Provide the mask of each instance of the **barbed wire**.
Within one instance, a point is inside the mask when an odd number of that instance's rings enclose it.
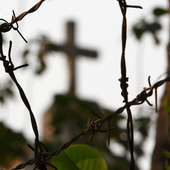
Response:
[[[16,67],[15,68],[11,58],[12,41],[10,41],[8,53],[8,59],[7,61],[6,57],[3,52],[3,42],[2,33],[4,33],[10,31],[13,27],[13,29],[18,31],[18,32],[25,41],[27,42],[18,29],[18,24],[17,22],[23,19],[26,15],[35,11],[38,9],[44,0],[41,0],[29,10],[23,13],[17,17],[15,17],[15,14],[13,10],[13,13],[12,20],[9,24],[6,20],[2,19],[0,19],[0,20],[4,21],[4,23],[0,25],[0,52],[1,56],[0,59],[3,63],[4,69],[5,67],[5,72],[8,73],[11,78],[15,84],[18,89],[20,96],[22,100],[29,112],[31,121],[32,128],[35,135],[35,150],[34,148],[35,161],[27,161],[30,163],[36,162],[37,166],[36,164],[35,170],[37,168],[46,169],[44,168],[40,168],[43,167],[38,155],[39,155],[38,150],[42,151],[42,145],[39,140],[39,136],[37,124],[35,118],[28,100],[24,92],[24,91],[18,82],[14,73],[14,71],[23,67],[28,66],[28,64],[26,64]],[[15,22],[17,25],[17,27],[12,26]]]
[[[121,71],[120,86],[122,90],[121,94],[124,98],[123,102],[125,105],[119,108],[114,112],[103,118],[99,116],[93,111],[91,111],[97,118],[94,122],[90,117],[87,124],[87,128],[78,134],[74,136],[71,140],[62,145],[60,148],[50,152],[48,150],[44,145],[39,139],[39,134],[37,124],[35,118],[28,100],[21,86],[18,82],[14,73],[15,70],[28,66],[28,64],[26,64],[16,67],[15,68],[11,58],[12,42],[10,40],[8,54],[8,60],[3,53],[2,33],[10,31],[12,29],[17,30],[26,42],[26,40],[18,30],[18,21],[22,20],[26,15],[35,11],[36,11],[45,0],[41,0],[29,10],[23,13],[16,17],[13,10],[13,15],[12,20],[9,24],[6,20],[2,19],[5,23],[0,25],[0,52],[1,56],[0,59],[3,63],[6,74],[7,72],[15,84],[19,92],[21,98],[26,107],[29,112],[31,121],[32,128],[35,136],[34,147],[28,144],[28,146],[34,153],[34,158],[31,159],[25,162],[20,164],[11,170],[16,170],[25,168],[26,166],[35,164],[34,170],[36,169],[47,170],[46,165],[50,166],[57,170],[57,168],[48,162],[52,157],[58,155],[64,150],[68,148],[71,144],[79,140],[80,137],[87,135],[90,131],[91,135],[89,142],[93,139],[95,133],[102,132],[107,132],[107,136],[108,146],[110,143],[110,133],[114,128],[109,127],[111,126],[110,121],[125,110],[127,111],[128,118],[127,119],[127,133],[130,152],[131,157],[130,166],[130,170],[134,170],[135,166],[135,162],[133,152],[134,152],[133,131],[133,124],[132,115],[130,107],[133,106],[140,105],[146,102],[151,106],[153,105],[148,101],[149,97],[153,95],[153,91],[155,90],[155,97],[156,113],[157,111],[157,89],[164,84],[170,80],[170,76],[164,79],[157,82],[152,86],[150,81],[150,77],[148,77],[148,81],[149,87],[143,89],[141,93],[136,96],[133,100],[129,101],[128,98],[128,90],[127,92],[128,84],[128,78],[126,75],[126,66],[125,53],[127,34],[127,27],[126,14],[127,8],[143,8],[135,5],[127,5],[125,0],[118,0],[119,5],[122,13],[123,18],[122,25],[122,44],[121,67]],[[102,126],[107,122],[107,130],[102,130]],[[16,22],[17,27],[12,26]]]
[[[127,5],[126,0],[118,0],[119,5],[122,13],[123,18],[122,25],[122,47],[121,64],[121,75],[122,75],[120,79],[119,78],[120,84],[120,86],[122,90],[121,95],[122,95],[124,99],[123,103],[124,101],[126,104],[126,108],[128,116],[127,121],[127,133],[128,141],[130,152],[131,157],[130,166],[130,170],[134,170],[135,166],[134,156],[133,154],[134,150],[134,146],[133,125],[132,115],[131,110],[128,104],[128,90],[127,92],[128,84],[128,78],[126,75],[126,68],[125,51],[126,47],[127,31],[127,22],[126,15],[127,9],[128,7],[135,8],[143,8],[139,6]]]
[[[4,21],[4,23],[0,25],[0,30],[1,34],[3,32],[7,32],[11,30],[12,28],[17,31],[27,44],[27,41],[23,36],[18,29],[19,28],[18,23],[18,21],[22,20],[25,16],[36,11],[41,5],[45,0],[40,0],[38,3],[28,10],[29,11],[24,12],[18,16],[16,18],[15,13],[16,12],[12,11],[13,13],[12,19],[11,22],[7,22],[6,20],[1,18],[0,20]],[[16,22],[17,27],[14,27],[13,24],[15,24]]]

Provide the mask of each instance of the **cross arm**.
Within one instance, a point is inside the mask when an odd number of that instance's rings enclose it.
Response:
[[[92,50],[81,49],[77,49],[77,55],[81,55],[92,58],[97,58],[98,54],[96,51]]]

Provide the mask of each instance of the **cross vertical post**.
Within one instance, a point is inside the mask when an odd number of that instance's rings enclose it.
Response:
[[[75,24],[72,22],[68,22],[67,25],[67,35],[66,48],[68,60],[67,59],[69,71],[70,76],[68,77],[70,77],[69,82],[69,94],[73,95],[75,94],[76,84],[75,85],[76,79],[74,78],[76,78],[75,74],[76,72],[75,63],[76,51],[74,42],[75,40]]]
[[[67,22],[67,37],[66,44],[64,46],[62,51],[66,53],[67,55],[68,60],[69,76],[69,89],[68,93],[72,95],[75,95],[76,91],[76,58],[81,55],[92,58],[97,58],[97,52],[92,50],[82,49],[83,48],[78,48],[75,43],[75,23],[71,21],[69,22]]]
[[[56,52],[64,52],[67,56],[68,67],[69,77],[69,87],[68,94],[75,96],[76,90],[76,58],[79,57],[84,56],[92,58],[97,58],[97,54],[98,55],[96,51],[80,48],[78,48],[75,42],[75,23],[71,21],[69,22],[67,22],[66,33],[66,42],[63,44],[62,45],[46,40],[47,41],[46,43],[43,39],[41,47],[42,51],[40,49],[40,53],[47,53],[48,49],[47,51],[48,47],[51,51]],[[46,51],[44,52],[44,48]]]

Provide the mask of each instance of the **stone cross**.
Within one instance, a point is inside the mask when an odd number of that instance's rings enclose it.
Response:
[[[76,63],[76,58],[81,55],[91,58],[97,58],[97,53],[96,51],[80,48],[77,47],[75,43],[75,23],[73,22],[68,22],[67,25],[67,36],[66,43],[62,45],[56,45],[57,50],[60,51],[61,51],[67,54],[68,62],[69,72],[70,76],[69,76],[70,78],[69,83],[70,81],[69,88],[69,94],[74,95],[75,95],[76,85],[76,68],[75,61]]]

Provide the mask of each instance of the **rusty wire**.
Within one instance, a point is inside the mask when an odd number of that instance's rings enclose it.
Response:
[[[32,128],[35,135],[35,150],[34,148],[35,161],[31,161],[31,163],[36,162],[37,166],[36,164],[35,170],[37,168],[45,169],[46,164],[42,163],[40,158],[39,155],[39,149],[41,153],[42,151],[42,145],[39,140],[39,136],[37,124],[35,118],[28,100],[22,88],[18,82],[14,73],[14,71],[23,67],[28,66],[27,64],[22,65],[17,67],[14,67],[14,65],[12,61],[11,54],[12,45],[12,41],[10,41],[8,55],[8,59],[6,59],[6,57],[3,52],[3,43],[2,34],[11,30],[11,28],[18,31],[18,32],[22,37],[25,41],[26,41],[24,37],[22,35],[18,30],[18,25],[17,21],[19,21],[23,19],[26,15],[33,12],[37,10],[44,0],[41,0],[29,10],[23,13],[17,17],[15,17],[15,14],[13,10],[13,13],[12,20],[9,24],[6,20],[2,19],[0,19],[0,20],[4,21],[4,23],[0,25],[0,55],[1,53],[0,59],[3,63],[4,69],[5,67],[5,72],[8,73],[11,78],[15,84],[18,89],[20,96],[22,100],[29,112],[31,121]],[[12,26],[15,22],[17,25],[17,27]]]
[[[140,105],[146,102],[150,105],[147,98],[151,96],[152,96],[154,90],[156,91],[158,88],[159,87],[168,81],[170,81],[170,77],[168,77],[164,79],[160,81],[159,81],[152,86],[148,87],[149,88],[144,88],[142,92],[138,95],[131,101],[130,101],[123,106],[119,108],[113,113],[103,118],[100,118],[95,121],[92,121],[90,118],[87,125],[87,129],[74,136],[71,140],[62,145],[59,149],[57,149],[52,152],[44,152],[38,153],[45,158],[44,161],[46,161],[46,162],[52,158],[52,157],[57,155],[61,153],[63,150],[67,149],[70,145],[79,140],[79,138],[85,135],[90,132],[92,133],[90,140],[92,140],[93,135],[98,132],[101,131],[101,128],[104,123],[106,123],[115,117],[119,114],[120,114],[128,107],[134,106],[136,105]],[[28,165],[31,165],[35,163],[36,161],[36,159],[35,158],[19,165],[12,170],[14,170],[21,169]],[[113,130],[113,127],[111,130],[109,126],[107,131]],[[108,135],[108,142],[109,140],[109,136],[111,135]],[[49,165],[48,163],[47,165]]]
[[[152,87],[149,76],[148,80],[149,88],[144,88],[142,92],[135,97],[132,101],[128,101],[128,92],[127,90],[128,86],[127,81],[128,83],[128,78],[126,75],[126,66],[125,53],[127,33],[127,23],[126,14],[127,8],[141,8],[143,7],[132,5],[127,5],[125,0],[118,0],[119,5],[122,13],[123,18],[122,25],[122,44],[121,67],[121,71],[120,86],[122,90],[121,94],[124,99],[124,106],[120,107],[113,113],[103,118],[102,118],[92,111],[92,113],[98,118],[94,121],[89,118],[87,125],[87,128],[78,134],[74,136],[71,140],[62,145],[60,148],[50,152],[48,150],[39,140],[39,136],[37,124],[35,118],[28,100],[22,88],[18,82],[14,73],[14,71],[23,67],[27,66],[27,64],[22,65],[15,68],[11,58],[12,41],[10,41],[8,55],[8,59],[5,58],[7,57],[3,54],[2,33],[9,31],[13,28],[14,30],[18,30],[18,21],[22,20],[26,15],[35,11],[38,9],[44,0],[41,0],[29,10],[16,17],[14,11],[13,14],[12,21],[9,23],[3,19],[0,19],[6,22],[0,25],[0,52],[1,56],[0,59],[3,63],[5,70],[9,75],[15,84],[18,89],[20,96],[22,100],[29,112],[31,121],[32,128],[35,136],[34,148],[30,145],[27,146],[34,152],[34,157],[26,162],[20,164],[11,170],[16,170],[25,168],[26,166],[35,164],[34,170],[36,169],[47,170],[46,165],[50,166],[57,170],[57,168],[52,165],[48,162],[52,157],[57,155],[67,148],[73,143],[77,141],[80,137],[85,135],[91,132],[90,142],[94,138],[95,133],[102,132],[107,132],[108,136],[107,135],[108,146],[110,142],[110,131],[114,129],[110,127],[110,121],[119,114],[126,110],[128,115],[127,124],[127,133],[130,152],[131,157],[130,166],[130,170],[134,170],[135,166],[135,162],[133,154],[133,125],[132,114],[130,108],[131,106],[140,105],[146,102],[151,106],[153,105],[148,101],[148,97],[152,96],[155,89],[156,113],[157,111],[157,89],[162,85],[168,81],[170,81],[170,76],[156,83]],[[107,130],[102,130],[103,123],[107,123]],[[12,26],[16,22],[17,27]],[[24,37],[20,34],[24,38]]]
[[[126,108],[128,116],[127,121],[127,133],[128,141],[130,152],[131,157],[130,166],[130,170],[134,170],[135,166],[135,162],[133,153],[134,151],[134,144],[133,127],[133,123],[131,110],[129,106],[128,104],[127,106],[128,100],[128,90],[127,92],[128,84],[128,78],[126,75],[126,66],[125,51],[126,47],[127,31],[127,21],[126,16],[127,8],[129,7],[138,8],[142,8],[138,6],[128,5],[127,6],[126,0],[118,0],[119,5],[122,13],[123,18],[122,27],[122,47],[121,64],[121,75],[122,75],[120,79],[119,78],[121,88],[122,90],[121,95],[122,95],[124,99],[123,103],[124,101],[126,104]]]
[[[18,15],[20,16],[15,17],[15,13],[13,10],[13,14],[11,22],[8,22],[4,19],[0,19],[0,20],[4,21],[4,23],[0,25],[0,30],[1,34],[3,32],[7,32],[11,30],[12,28],[17,31],[24,40],[26,42],[27,42],[26,40],[22,35],[18,29],[18,21],[22,20],[24,17],[30,13],[32,13],[36,11],[41,5],[45,0],[40,0],[40,1],[27,11],[22,13],[23,14]],[[17,27],[14,27],[13,24],[15,24],[16,22]]]

